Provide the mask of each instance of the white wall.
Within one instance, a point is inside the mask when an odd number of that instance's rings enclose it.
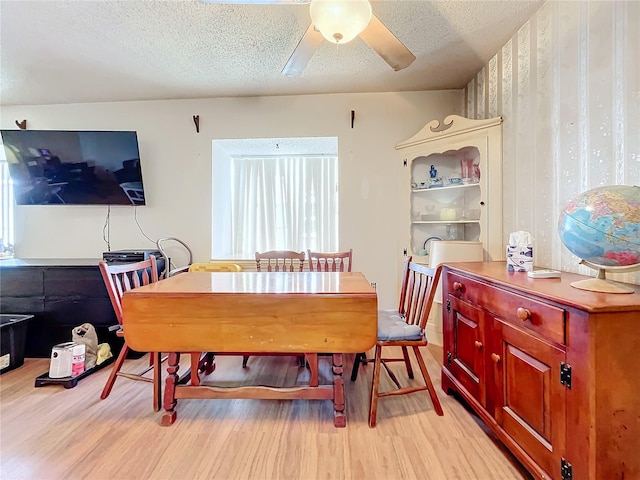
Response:
[[[230,208],[220,208],[221,205],[228,205],[230,196],[228,188],[220,188],[220,182],[217,182],[218,188],[215,188],[212,193],[212,221],[214,228],[214,232],[218,230],[229,232],[232,227],[232,217]],[[232,161],[231,157],[219,144],[219,142],[213,142],[212,149],[212,185],[216,185],[216,178],[221,179],[231,179],[231,167]],[[232,251],[231,238],[229,235],[212,235],[211,242],[210,256],[217,259],[216,251]]]
[[[398,237],[405,238],[406,232],[399,232],[399,220],[409,213],[400,210],[405,203],[398,198],[400,163],[394,147],[396,143],[413,135],[430,120],[462,112],[462,91],[443,91],[236,98],[3,107],[0,116],[1,128],[15,128],[14,121],[27,119],[29,129],[110,130],[137,130],[148,206],[137,208],[137,219],[145,234],[153,240],[167,235],[184,239],[193,249],[196,261],[208,261],[211,252],[212,139],[326,136],[336,136],[339,140],[340,190],[340,248],[354,248],[354,269],[363,271],[369,280],[377,283],[381,308],[394,308],[397,299]],[[15,254],[19,258],[98,258],[107,248],[102,236],[108,207],[76,206],[16,206]],[[137,227],[132,207],[111,207],[111,249],[153,248],[154,244],[143,236]],[[200,115],[200,134],[195,131],[192,115]],[[355,110],[355,127],[351,129],[351,110]]]
[[[536,265],[593,275],[593,271],[577,265],[578,259],[563,246],[557,233],[557,223],[561,210],[573,196],[595,187],[611,184],[640,185],[640,2],[629,1],[603,2],[546,2],[466,87],[467,116],[471,118],[487,118],[503,115],[503,220],[505,240],[509,231],[528,230],[535,236],[534,256]],[[613,279],[640,284],[640,273],[609,276]]]

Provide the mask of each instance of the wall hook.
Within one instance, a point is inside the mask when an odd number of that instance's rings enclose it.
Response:
[[[193,120],[196,128],[196,132],[199,133],[199,115],[193,115]]]
[[[27,120],[25,119],[20,122],[17,121],[19,120],[15,120],[15,124],[21,129],[26,130],[27,126]]]
[[[354,128],[355,112],[354,110],[351,110],[351,126],[352,130]]]

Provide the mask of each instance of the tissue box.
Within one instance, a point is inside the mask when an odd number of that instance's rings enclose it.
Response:
[[[506,249],[506,254],[507,270],[512,271],[525,272],[533,270],[533,247],[531,246],[508,245]]]

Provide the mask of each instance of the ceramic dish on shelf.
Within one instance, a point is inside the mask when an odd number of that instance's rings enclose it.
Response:
[[[455,185],[461,185],[463,184],[463,180],[462,179],[459,175],[455,174],[452,175],[448,177],[448,184],[452,186]]]

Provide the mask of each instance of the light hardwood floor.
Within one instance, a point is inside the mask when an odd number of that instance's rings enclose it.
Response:
[[[481,479],[491,480],[530,479],[529,475],[463,404],[440,390],[440,350],[431,347],[424,356],[442,402],[444,418],[436,415],[426,392],[381,399],[378,408],[378,425],[374,430],[367,427],[368,402],[372,365],[362,367],[356,383],[349,380],[353,356],[345,355],[345,379],[347,398],[347,428],[334,428],[331,401],[223,400],[178,400],[178,421],[171,427],[159,426],[160,413],[152,412],[151,384],[118,378],[110,398],[100,401],[100,394],[110,366],[81,380],[75,388],[68,389],[55,385],[34,388],[34,378],[48,370],[48,359],[25,359],[25,366],[0,376],[0,478],[8,480],[27,479],[274,479]],[[241,369],[241,357],[217,357],[217,369],[207,380],[227,385],[240,384],[259,374],[263,384],[281,385],[304,381],[308,371],[297,367],[295,357],[254,357],[250,357],[248,370]],[[142,365],[148,360],[126,360],[124,369]],[[381,389],[392,385],[386,374],[381,374]],[[322,371],[328,374],[328,359],[322,359]]]

